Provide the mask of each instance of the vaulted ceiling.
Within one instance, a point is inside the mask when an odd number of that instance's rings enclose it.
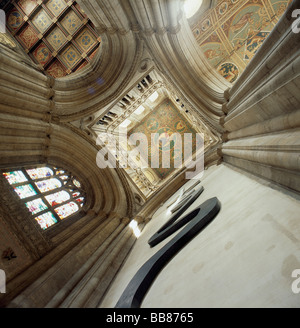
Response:
[[[92,121],[88,122],[87,128],[91,135],[95,135],[99,143],[103,143],[117,159],[119,166],[124,168],[132,181],[147,197],[180,172],[176,160],[183,162],[189,160],[196,152],[196,132],[203,137],[203,150],[218,142],[218,137],[212,133],[208,127],[197,117],[197,112],[180,98],[172,88],[155,69],[151,69],[143,78],[136,82],[128,92],[117,102],[112,104],[104,115],[100,112]],[[191,152],[189,156],[187,152],[182,152],[186,133],[193,135]],[[141,135],[146,136],[144,151],[137,155],[133,152],[139,145]],[[162,154],[166,155],[167,161],[163,168],[162,161]],[[124,158],[125,154],[130,156],[123,166]],[[123,142],[123,135],[127,135],[127,141]],[[159,163],[158,167],[150,164]]]
[[[204,133],[206,151],[220,143],[223,130],[221,122],[224,115],[222,107],[226,102],[224,91],[232,86],[256,52],[282,14],[289,0],[225,0],[215,1],[205,0],[197,13],[189,19],[184,16],[183,9],[184,1],[123,0],[97,1],[80,0],[76,1],[56,0],[20,0],[11,2],[1,0],[0,4],[7,11],[7,25],[10,32],[40,69],[55,78],[51,86],[53,94],[51,113],[51,121],[65,124],[84,133],[87,138],[94,142],[101,133],[116,135],[119,127],[123,125],[131,131],[147,130],[147,122],[155,116],[158,127],[166,129],[185,126],[189,130]],[[154,170],[128,170],[127,174],[134,184],[146,196],[154,192],[168,179],[172,179],[173,173]],[[169,113],[169,122],[162,120],[162,112]],[[158,97],[152,101],[151,98],[156,92]]]

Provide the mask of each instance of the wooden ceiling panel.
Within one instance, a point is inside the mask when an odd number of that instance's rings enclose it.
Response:
[[[40,1],[34,0],[20,0],[12,2],[4,2],[3,8],[7,14],[7,25],[8,29],[36,64],[42,69],[55,78],[63,77],[85,67],[92,59],[95,55],[101,42],[99,35],[97,35],[91,22],[75,1],[57,0]]]

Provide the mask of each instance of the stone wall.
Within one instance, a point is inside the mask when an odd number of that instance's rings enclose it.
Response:
[[[224,94],[229,101],[222,107],[226,115],[221,120],[225,130],[223,137],[224,143],[222,147],[223,160],[227,163],[237,166],[286,188],[298,192],[300,191],[300,181],[299,170],[300,166],[299,157],[300,96],[299,91],[300,86],[299,35],[292,30],[292,24],[295,20],[291,15],[294,9],[300,8],[300,2],[295,0],[283,16],[233,87]]]
[[[56,307],[63,302],[70,292],[70,286],[75,287],[90,269],[93,280],[93,264],[105,261],[101,267],[103,271],[98,276],[101,281],[101,289],[89,302],[97,303],[127,255],[135,240],[130,229],[126,228],[129,219],[136,210],[133,194],[122,171],[118,170],[100,170],[96,164],[96,158],[99,148],[94,141],[80,130],[68,122],[62,122],[60,116],[55,110],[56,104],[53,99],[55,92],[53,79],[45,75],[27,58],[6,44],[0,44],[0,88],[1,92],[0,103],[0,171],[42,164],[51,164],[73,172],[86,188],[86,202],[80,214],[59,223],[51,229],[43,231],[36,225],[25,205],[21,203],[16,194],[9,186],[4,177],[0,177],[0,189],[2,202],[0,206],[1,230],[7,234],[1,238],[0,251],[1,257],[6,251],[11,260],[1,259],[1,269],[5,270],[7,279],[6,294],[0,294],[0,306],[35,307],[44,307],[49,303]],[[83,294],[89,299],[95,290],[91,288],[89,292]],[[76,275],[65,291],[61,289]],[[80,303],[83,307],[87,300],[86,299]],[[95,261],[90,260],[91,255]]]

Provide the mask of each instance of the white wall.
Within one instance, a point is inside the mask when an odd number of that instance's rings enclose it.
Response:
[[[147,308],[162,307],[189,307],[193,308],[204,307],[300,307],[300,294],[294,294],[291,288],[292,282],[296,279],[291,276],[293,270],[300,269],[300,202],[286,194],[270,188],[224,165],[212,167],[204,173],[200,184],[204,186],[204,191],[188,211],[210,198],[217,196],[221,203],[221,211],[214,220],[165,266],[152,285],[143,301],[142,306]],[[146,241],[167,221],[170,215],[166,215],[165,205],[159,209],[145,228],[103,302],[101,307],[114,307],[125,288],[138,269],[158,250],[176,234],[171,236],[163,242],[151,249]],[[179,191],[171,197],[176,197],[181,192]],[[190,180],[188,186],[196,181]]]

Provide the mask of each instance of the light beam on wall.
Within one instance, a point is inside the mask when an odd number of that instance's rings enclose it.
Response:
[[[139,228],[138,229],[138,224],[136,220],[132,220],[129,225],[129,226],[132,230],[134,234],[137,237],[135,238],[139,238],[141,234],[141,232]]]

